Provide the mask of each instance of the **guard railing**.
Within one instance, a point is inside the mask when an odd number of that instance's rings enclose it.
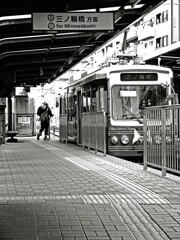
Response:
[[[104,155],[106,155],[106,123],[107,119],[106,118],[106,114],[103,112],[87,112],[82,114],[82,143],[83,147],[87,147],[89,149],[94,149],[96,152],[99,151],[103,152]]]
[[[59,118],[59,137],[60,141],[66,141],[67,144],[68,141],[68,131],[67,118],[67,114],[61,114]]]
[[[144,117],[144,170],[146,170],[148,166],[151,166],[162,169],[162,175],[165,176],[167,171],[171,172],[180,173],[180,105],[171,105],[173,106],[168,106],[150,107],[145,110]]]

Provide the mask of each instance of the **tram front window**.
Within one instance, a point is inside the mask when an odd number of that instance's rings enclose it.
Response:
[[[159,85],[157,86],[113,86],[112,89],[112,118],[116,120],[129,119],[134,119],[143,118],[143,109],[150,106],[156,106],[165,105],[166,103],[166,90],[163,86]]]

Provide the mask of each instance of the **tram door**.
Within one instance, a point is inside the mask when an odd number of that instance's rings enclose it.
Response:
[[[77,93],[77,144],[81,145],[82,141],[82,132],[81,134],[82,129],[81,125],[82,109],[82,99],[81,90],[78,90]]]

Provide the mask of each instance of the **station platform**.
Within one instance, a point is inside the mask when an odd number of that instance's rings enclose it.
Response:
[[[165,177],[161,177],[161,173],[156,170],[148,168],[148,171],[143,171],[143,166],[135,163],[107,155],[104,157],[101,153],[96,154],[75,145],[70,144],[60,143],[55,137],[48,141],[41,139],[38,142],[35,137],[24,138],[18,138],[18,142],[12,143],[7,143],[0,146],[0,239],[17,240],[107,240],[159,240],[180,239],[180,177],[169,174]]]

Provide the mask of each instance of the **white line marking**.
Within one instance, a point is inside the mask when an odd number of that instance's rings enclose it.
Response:
[[[91,170],[87,168],[82,166],[83,165],[81,165],[70,159],[66,157],[64,157],[65,159],[80,167],[88,171]]]

